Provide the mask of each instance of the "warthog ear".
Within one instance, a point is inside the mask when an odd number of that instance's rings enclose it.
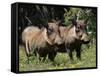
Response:
[[[72,19],[72,24],[76,26],[77,26],[77,24],[76,20]]]
[[[58,25],[61,24],[61,20],[59,20],[55,23]]]
[[[52,45],[52,43],[48,37],[47,30],[45,27],[42,33],[43,36],[46,41],[51,45]]]
[[[76,19],[77,21],[77,16],[76,15],[74,16],[70,19],[68,20],[72,21],[72,24],[76,26],[77,26],[77,22]]]
[[[55,23],[58,22],[54,19],[50,20]]]
[[[61,22],[61,20],[58,20],[52,19],[52,22],[57,24],[58,26]]]

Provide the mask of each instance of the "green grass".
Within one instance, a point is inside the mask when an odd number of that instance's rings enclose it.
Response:
[[[29,64],[27,63],[27,59],[24,48],[21,46],[19,46],[19,71],[27,71],[42,70],[48,70],[57,69],[61,69],[76,68],[83,68],[92,67],[96,67],[96,46],[94,45],[90,45],[92,46],[88,47],[85,45],[83,45],[82,48],[83,52],[82,50],[82,60],[81,61],[77,60],[77,59],[75,55],[77,53],[73,52],[74,60],[71,62],[67,53],[57,53],[56,57],[54,61],[55,62],[51,62],[47,57],[45,62],[40,62],[38,58],[34,56],[34,55],[29,58],[30,62],[29,60]]]

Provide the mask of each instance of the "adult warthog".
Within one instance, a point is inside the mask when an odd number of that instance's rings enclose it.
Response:
[[[44,61],[48,53],[52,51],[53,50],[48,50],[53,48],[52,47],[56,44],[59,45],[59,44],[63,44],[62,43],[61,39],[57,30],[53,29],[54,28],[56,27],[57,29],[58,25],[57,23],[48,23],[48,25],[52,26],[53,24],[53,27],[44,28],[44,27],[40,29],[38,27],[30,26],[25,29],[22,33],[22,40],[24,44],[27,57],[28,59],[30,55],[30,54],[32,51],[33,49],[35,54],[37,51],[39,55],[39,59],[41,60],[40,56],[41,57],[44,57],[44,59],[43,59]]]
[[[72,53],[75,49],[76,53],[76,55],[79,60],[81,59],[81,46],[82,44],[86,44],[89,43],[90,39],[86,31],[86,21],[82,20],[77,20],[79,21],[73,20],[72,21],[72,25],[66,27],[64,26],[59,26],[59,29],[60,35],[63,41],[63,44],[55,46],[57,47],[53,49],[57,52],[67,52],[68,53],[71,60],[73,60],[73,56]],[[54,61],[54,59],[56,55],[57,54],[54,55],[52,51],[50,54],[49,52],[49,55],[52,61],[53,59]]]

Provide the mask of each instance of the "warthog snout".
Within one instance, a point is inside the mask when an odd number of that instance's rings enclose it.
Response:
[[[85,34],[82,35],[82,39],[81,39],[83,44],[88,44],[90,42],[90,38],[89,38],[88,34],[83,33]]]
[[[55,39],[54,43],[58,45],[61,45],[63,42],[62,38],[58,35],[57,35]]]

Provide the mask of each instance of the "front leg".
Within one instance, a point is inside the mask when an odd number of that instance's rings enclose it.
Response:
[[[74,50],[69,47],[72,45],[66,44],[65,43],[65,47],[66,51],[68,54],[72,62],[73,58],[73,56],[72,51]]]
[[[72,50],[71,50],[67,48],[66,49],[66,50],[71,60],[73,60],[73,57]]]
[[[53,52],[49,52],[48,57],[53,63],[55,58],[55,57],[57,53],[58,52],[51,51]]]
[[[81,48],[79,46],[76,50],[76,53],[77,59],[81,60]]]

